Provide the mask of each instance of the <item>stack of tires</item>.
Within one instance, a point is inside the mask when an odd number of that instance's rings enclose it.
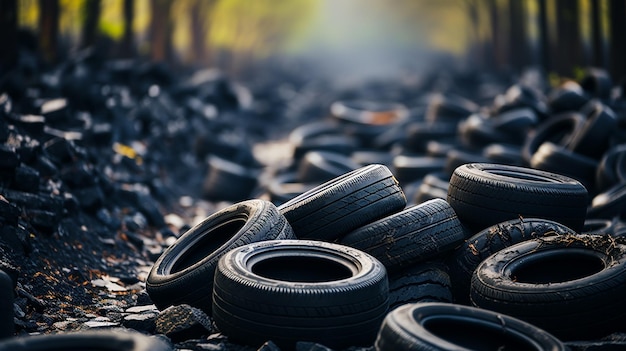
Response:
[[[620,238],[620,215],[626,211],[622,172],[624,151],[619,132],[619,120],[601,91],[595,91],[598,84],[564,85],[547,97],[524,85],[513,85],[487,110],[455,95],[431,95],[424,109],[410,110],[399,104],[378,104],[360,101],[338,101],[331,107],[331,119],[304,125],[291,132],[289,140],[294,146],[292,161],[274,170],[262,196],[267,200],[249,200],[232,206],[266,207],[270,218],[258,224],[251,212],[232,218],[216,212],[208,226],[192,228],[160,257],[147,280],[147,291],[159,308],[187,302],[211,314],[217,327],[233,341],[257,347],[269,339],[284,349],[292,349],[298,341],[313,341],[338,350],[352,346],[372,346],[378,350],[518,349],[541,350],[566,350],[564,343],[599,338],[622,330],[626,322],[626,304],[622,297],[626,288],[626,241]],[[582,83],[595,79],[591,72]]]

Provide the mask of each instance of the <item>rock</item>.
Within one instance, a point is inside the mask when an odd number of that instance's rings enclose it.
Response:
[[[169,307],[161,312],[156,319],[156,332],[168,336],[175,342],[198,337],[209,334],[214,331],[212,326],[211,319],[201,310],[191,306],[184,304]]]
[[[142,313],[138,314],[133,314],[125,316],[122,321],[122,326],[144,332],[150,333],[154,332],[156,325],[155,321],[157,317],[158,313]]]

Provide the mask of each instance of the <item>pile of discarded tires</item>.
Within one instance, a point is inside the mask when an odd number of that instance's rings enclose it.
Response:
[[[384,165],[372,164],[338,176],[277,206],[260,199],[239,202],[212,215],[185,233],[158,258],[147,280],[147,291],[159,309],[180,303],[195,306],[212,315],[217,327],[236,343],[258,346],[269,340],[289,350],[299,341],[312,341],[337,349],[375,344],[378,350],[419,349],[417,344],[443,348],[452,344],[468,347],[519,347],[540,350],[565,348],[559,339],[594,338],[616,331],[626,322],[626,303],[620,298],[626,291],[626,242],[606,235],[578,234],[583,228],[588,195],[582,183],[565,176],[523,167],[492,164],[468,164],[458,167],[451,178],[447,199],[433,199],[407,208],[404,193],[390,170]],[[451,272],[460,283],[450,281]],[[468,228],[488,228],[477,232]]]
[[[294,148],[292,162],[277,169],[263,193],[267,198],[239,202],[211,216],[187,232],[157,260],[147,280],[147,292],[159,308],[182,303],[195,306],[212,315],[218,329],[237,343],[257,346],[270,339],[284,349],[292,349],[297,341],[312,341],[337,349],[353,346],[374,346],[377,350],[508,349],[561,350],[567,342],[597,339],[623,330],[626,320],[626,242],[620,215],[626,211],[624,198],[622,115],[614,112],[620,105],[607,94],[607,75],[593,69],[579,84],[563,85],[546,98],[524,85],[514,85],[486,111],[459,97],[438,95],[431,98],[420,116],[399,104],[381,104],[368,101],[338,101],[331,108],[332,119],[300,126],[289,135]]]

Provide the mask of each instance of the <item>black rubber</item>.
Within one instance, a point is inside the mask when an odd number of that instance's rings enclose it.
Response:
[[[455,303],[468,304],[471,278],[474,271],[481,262],[491,255],[507,247],[520,242],[548,235],[575,233],[572,229],[553,221],[536,218],[520,218],[496,224],[483,230],[466,240],[453,254],[448,261],[450,278],[454,281],[453,290]]]
[[[602,157],[596,171],[596,186],[599,191],[603,191],[622,181],[626,181],[626,179],[623,179],[626,174],[626,144],[618,144],[608,149]]]
[[[213,299],[213,318],[218,329],[232,340],[244,344],[258,347],[266,341],[271,340],[283,349],[293,349],[296,342],[307,341],[319,343],[332,348],[341,349],[350,346],[362,346],[371,345],[388,307],[388,287],[387,274],[383,265],[371,256],[358,250],[341,245],[317,241],[301,240],[276,240],[246,245],[230,251],[220,259],[215,276]]]
[[[390,274],[389,279],[389,311],[408,303],[427,302],[452,302],[451,282],[446,265],[438,261],[429,261],[420,263],[398,272]]]
[[[306,153],[300,161],[297,172],[297,180],[303,183],[320,183],[324,182],[361,167],[360,165],[353,162],[349,156],[327,151],[311,151]]]
[[[278,206],[303,193],[315,187],[318,184],[307,184],[297,181],[297,176],[295,172],[285,172],[287,173],[280,174],[272,178],[267,185],[267,192],[272,203]]]
[[[626,181],[613,186],[605,191],[593,197],[591,204],[588,208],[587,213],[587,218],[600,219],[611,219],[615,217],[623,217],[626,212]]]
[[[0,343],[0,351],[84,351],[88,350],[109,351],[169,351],[174,350],[172,346],[160,338],[147,336],[143,334],[124,329],[111,329],[109,330],[70,332],[64,333],[29,336],[17,337]]]
[[[609,147],[611,137],[617,125],[617,119],[614,112],[607,106],[597,100],[591,100],[581,109],[581,113],[586,116],[586,120],[583,126],[573,134],[567,145],[569,149],[579,154],[587,156],[595,159],[599,159]]]
[[[522,148],[516,145],[504,144],[492,144],[487,146],[483,150],[482,155],[488,159],[490,163],[495,163],[518,166],[526,166],[525,162],[522,156]]]
[[[209,168],[202,187],[202,194],[204,198],[214,201],[242,201],[251,198],[251,194],[257,184],[260,173],[257,169],[253,169],[237,163],[215,156],[210,156],[208,161],[209,163]]]
[[[474,272],[471,285],[471,301],[475,306],[520,318],[545,330],[564,340],[589,340],[622,330],[626,321],[626,241],[622,238],[614,238],[609,235],[579,235],[555,235],[531,240],[511,246],[494,254],[482,262]]]
[[[445,253],[460,245],[469,233],[461,224],[455,212],[444,199],[433,199],[363,226],[344,236],[341,240],[342,244],[360,249],[372,255],[382,262],[389,271],[396,271]]]
[[[556,144],[564,145],[575,131],[579,130],[585,121],[584,117],[578,113],[563,113],[565,114],[554,115],[539,124],[535,129],[533,133],[529,134],[522,148],[522,155],[525,161],[529,164],[532,156],[543,143],[547,141],[550,141]]]
[[[444,172],[434,172],[426,175],[417,189],[414,199],[413,204],[418,204],[438,198],[446,200],[449,183],[449,175]]]
[[[562,146],[549,142],[544,142],[533,155],[530,161],[530,166],[535,169],[542,170],[567,176],[575,179],[583,184],[590,194],[595,192],[595,180],[596,170],[598,166],[598,162],[594,159],[584,155],[578,154]]]
[[[585,92],[594,97],[607,100],[611,99],[611,92],[613,85],[612,79],[606,70],[599,68],[590,68],[586,70],[585,75],[580,81],[580,85]]]
[[[411,182],[421,180],[426,174],[443,170],[446,164],[446,158],[425,156],[418,156],[398,155],[393,158],[393,173],[401,184],[407,184]]]
[[[291,225],[298,239],[311,239],[327,241],[334,241],[349,232],[359,227],[401,210],[406,206],[406,198],[396,179],[386,166],[373,164],[358,169],[324,183],[292,199],[278,207],[279,211],[285,216]]]
[[[557,174],[529,168],[505,165],[473,163],[460,166],[455,170],[450,180],[447,200],[457,214],[462,223],[468,226],[470,230],[477,232],[495,224],[520,217],[527,218],[535,217],[552,220],[565,225],[577,231],[583,228],[588,199],[588,192],[581,183],[571,178]]]
[[[589,218],[585,220],[583,231],[582,229],[581,234],[606,234],[613,235],[617,223],[617,221],[606,219],[597,219]]]
[[[376,351],[431,351],[510,350],[563,351],[567,350],[563,343],[552,335],[532,325],[515,318],[505,315],[467,306],[445,303],[418,303],[407,304],[394,310],[387,315],[380,330],[374,345]]]
[[[155,305],[160,309],[179,304],[187,304],[201,309],[210,315],[211,310],[211,298],[213,277],[219,258],[232,249],[246,244],[265,240],[294,238],[293,232],[289,224],[273,204],[267,201],[254,199],[234,204],[211,215],[179,237],[175,243],[164,251],[154,264],[146,280],[146,290]]]
[[[9,275],[2,270],[0,270],[0,341],[11,337],[15,333],[14,316],[14,286],[13,281]]]

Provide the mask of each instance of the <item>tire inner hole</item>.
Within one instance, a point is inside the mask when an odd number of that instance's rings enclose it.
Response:
[[[251,268],[252,272],[263,277],[282,281],[295,282],[304,282],[311,283],[337,281],[351,277],[353,274],[351,269],[342,263],[326,258],[321,257],[301,256],[281,256],[277,257],[272,257],[255,263]]]
[[[456,316],[433,316],[423,320],[423,327],[431,333],[438,337],[451,343],[467,349],[476,350],[504,350],[508,351],[539,350],[534,344],[522,335],[507,329],[503,328],[501,324],[495,324],[485,321],[475,319]]]
[[[203,236],[196,242],[192,246],[189,250],[182,255],[179,260],[176,261],[172,267],[172,273],[176,273],[185,269],[204,259],[230,240],[246,223],[246,218],[242,216],[242,217],[231,219],[210,228],[200,235]]]
[[[604,262],[594,251],[581,249],[560,249],[537,252],[512,262],[507,269],[506,274],[516,281],[522,283],[541,284],[567,282],[589,276],[599,272],[605,268]]]

